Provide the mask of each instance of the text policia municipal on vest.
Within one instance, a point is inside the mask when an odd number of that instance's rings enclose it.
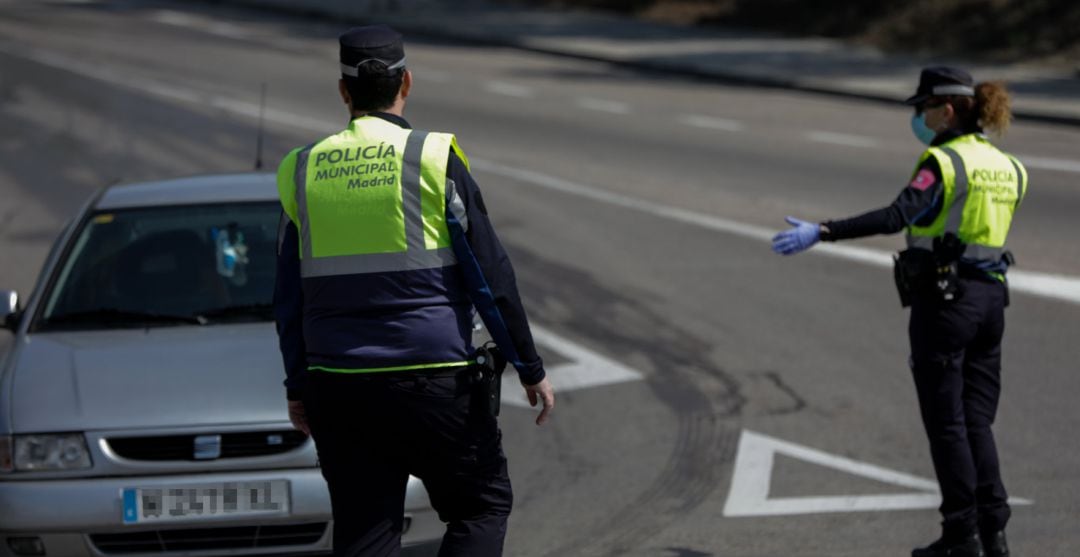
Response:
[[[971,183],[969,187],[971,193],[984,193],[989,194],[993,203],[998,204],[1016,204],[1019,194],[1015,189],[1016,177],[1012,172],[1004,170],[973,169],[970,177]]]
[[[316,155],[314,181],[320,181],[356,177],[349,180],[347,185],[348,189],[396,185],[398,173],[396,147],[392,144],[381,143],[377,145],[360,146],[346,149],[337,149],[320,152]],[[340,164],[356,162],[356,165]]]

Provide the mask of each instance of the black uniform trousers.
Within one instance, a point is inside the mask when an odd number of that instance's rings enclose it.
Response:
[[[909,329],[912,357],[911,363],[923,421],[929,440],[932,458],[943,497],[941,508],[945,536],[950,537],[968,536],[978,529],[990,532],[1003,529],[1011,514],[1000,473],[997,451],[991,427],[995,419],[1000,391],[1001,344],[1004,328],[1005,284],[986,278],[960,278],[960,298],[947,303],[926,294],[916,295],[912,305]]]
[[[334,555],[338,557],[387,557],[400,555],[406,485],[409,473],[421,479],[441,520],[448,524],[438,556],[501,556],[513,496],[496,418],[471,402],[472,382],[468,370],[454,371],[359,374],[310,371],[304,391],[304,405],[332,502]]]

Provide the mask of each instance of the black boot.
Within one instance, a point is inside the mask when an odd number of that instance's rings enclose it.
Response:
[[[974,534],[955,539],[949,539],[944,536],[928,546],[924,548],[919,548],[912,551],[912,557],[986,557],[983,546],[978,535]]]
[[[1004,530],[999,530],[994,532],[985,532],[981,533],[981,538],[985,551],[987,557],[1008,557],[1010,554]]]

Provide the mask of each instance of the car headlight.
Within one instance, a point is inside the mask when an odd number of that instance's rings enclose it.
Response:
[[[14,437],[14,456],[13,463],[15,471],[37,471],[83,469],[91,467],[91,461],[85,438],[82,434],[57,434],[53,435],[22,435]]]

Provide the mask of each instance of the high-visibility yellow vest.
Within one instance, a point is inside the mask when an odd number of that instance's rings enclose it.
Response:
[[[944,203],[936,219],[928,226],[909,225],[907,235],[908,248],[933,249],[933,240],[950,232],[956,235],[966,246],[962,258],[975,261],[998,261],[1002,256],[1013,216],[1026,193],[1027,171],[1017,159],[993,146],[983,134],[967,134],[927,150],[919,160],[919,165],[932,156],[940,166],[944,187]]]
[[[447,165],[451,148],[468,167],[468,161],[451,134],[410,130],[376,117],[365,116],[353,120],[347,129],[312,145],[290,152],[279,167],[277,184],[283,208],[299,232],[301,275],[305,278],[437,268],[456,264],[446,217],[447,207],[466,226],[464,207],[454,187],[447,187]]]

